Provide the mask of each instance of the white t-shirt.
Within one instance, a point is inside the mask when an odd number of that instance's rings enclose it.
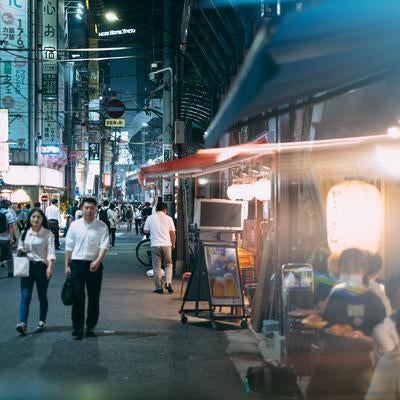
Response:
[[[175,226],[172,218],[164,213],[163,211],[159,211],[147,217],[144,228],[144,231],[150,231],[151,247],[168,247],[172,246],[170,236],[170,232],[175,230]]]

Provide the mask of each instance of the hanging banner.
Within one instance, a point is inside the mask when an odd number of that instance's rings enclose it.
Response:
[[[55,145],[60,143],[60,136],[58,133],[58,106],[57,102],[58,94],[58,76],[57,53],[57,40],[58,36],[57,27],[57,0],[44,0],[42,8],[42,62],[42,112],[43,116],[42,131],[42,143],[46,145],[51,144]]]
[[[47,100],[42,102],[42,142],[45,146],[51,144],[56,145],[60,144],[58,134],[57,109],[57,100]]]
[[[0,79],[0,97],[1,101],[0,108],[8,109],[9,113],[9,124],[10,140],[18,142],[18,151],[23,152],[28,156],[29,144],[29,114],[30,110],[29,97],[29,88],[28,51],[8,51],[1,50]],[[29,44],[28,19],[29,17],[28,0],[10,0],[0,2],[0,33],[1,47],[8,49],[29,49]],[[22,154],[21,158],[26,159]],[[11,148],[16,147],[14,144]]]
[[[89,143],[89,147],[88,158],[90,161],[95,160],[100,160],[100,143]]]
[[[8,144],[9,135],[8,110],[4,109],[0,109],[0,175],[8,171],[9,165],[9,148],[8,150],[9,142]]]

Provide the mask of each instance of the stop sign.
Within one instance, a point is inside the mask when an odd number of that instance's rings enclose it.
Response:
[[[41,202],[44,203],[48,202],[49,199],[47,195],[42,195],[41,198]]]
[[[125,106],[123,102],[117,99],[114,99],[109,101],[106,105],[106,111],[108,115],[112,118],[116,119],[121,118],[125,111]]]

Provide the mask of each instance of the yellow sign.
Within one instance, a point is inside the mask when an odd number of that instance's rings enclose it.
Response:
[[[106,119],[105,122],[105,126],[110,127],[125,127],[125,119]]]

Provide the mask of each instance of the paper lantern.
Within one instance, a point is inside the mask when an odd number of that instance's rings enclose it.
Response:
[[[255,198],[260,201],[267,201],[271,200],[271,181],[267,179],[261,179],[253,184],[253,193]]]
[[[234,201],[238,199],[240,189],[240,185],[236,184],[233,184],[227,188],[227,196],[229,199]]]
[[[332,253],[340,254],[343,250],[353,247],[373,252],[377,251],[379,247],[382,224],[382,203],[381,194],[375,186],[361,181],[346,181],[332,187],[328,193],[327,204],[327,231],[328,245]]]
[[[249,184],[241,184],[243,185],[239,185],[238,201],[239,200],[241,200],[248,201],[254,198],[253,185]]]

